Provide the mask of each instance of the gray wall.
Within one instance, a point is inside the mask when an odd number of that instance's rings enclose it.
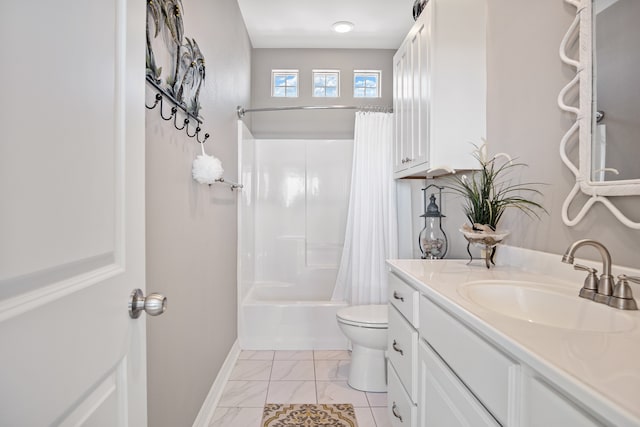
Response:
[[[160,317],[147,319],[148,371],[148,413],[150,426],[161,427],[187,426],[192,424],[223,362],[236,338],[236,194],[225,185],[217,184],[210,187],[196,183],[191,177],[191,163],[200,150],[199,145],[159,117],[157,110],[149,110],[146,116],[146,158],[147,292],[160,291],[168,296],[168,311]],[[237,133],[235,109],[237,105],[248,103],[250,98],[250,68],[251,46],[236,0],[184,0],[185,36],[196,38],[206,59],[206,83],[201,93],[202,115],[205,120],[204,129],[212,135],[205,145],[207,152],[221,158],[227,179],[235,179],[237,174]],[[155,93],[148,89],[147,104]]]
[[[370,49],[363,50],[341,49],[254,49],[252,57],[252,107],[263,107],[311,105],[371,105],[392,106],[392,58],[395,51]],[[353,138],[354,120],[353,110],[323,110],[321,111],[289,111],[248,113],[252,121],[251,131],[256,138]],[[318,98],[312,96],[312,73],[313,69],[341,69],[341,96],[337,98]],[[272,69],[299,69],[299,98],[271,98],[271,73]],[[381,70],[382,98],[353,98],[353,69],[358,70]]]
[[[530,165],[522,174],[523,180],[547,183],[541,188],[545,195],[542,201],[550,214],[539,221],[514,212],[506,213],[503,226],[512,230],[508,243],[515,246],[561,254],[572,241],[588,237],[600,240],[610,248],[615,264],[639,267],[640,231],[630,229],[619,223],[607,209],[598,203],[580,224],[574,227],[564,226],[561,217],[562,204],[575,183],[573,176],[559,158],[559,142],[573,121],[572,115],[562,112],[557,105],[557,94],[573,76],[573,70],[561,62],[558,52],[559,45],[575,14],[575,9],[561,0],[488,0],[488,53],[488,80],[487,133],[491,153],[506,152]],[[357,57],[358,51],[254,49],[253,54],[252,79],[252,106],[319,104],[320,98],[270,99],[270,69],[275,68],[300,68],[301,72],[315,68],[350,68],[339,65]],[[352,137],[353,115],[342,112],[302,112],[252,113],[254,135],[260,137],[299,136]],[[446,223],[447,231],[454,239],[454,255],[467,255],[463,243],[457,236],[462,217],[457,210],[456,202],[448,199],[443,210],[448,216]],[[618,197],[613,201],[634,220],[640,221],[640,197]],[[574,216],[587,199],[580,195],[571,207],[569,215]],[[579,255],[596,259],[597,253],[586,247]],[[387,66],[391,69],[393,52],[381,51],[388,59]],[[390,72],[385,72],[383,67],[383,84],[390,82]],[[382,104],[390,103],[392,87],[387,85],[389,101],[383,98]],[[421,194],[414,198],[421,210]],[[365,68],[369,65],[355,65],[351,68]],[[338,103],[346,103],[352,99],[343,99]],[[364,51],[372,56],[377,51]],[[421,185],[411,185],[415,189]]]
[[[530,166],[522,174],[523,181],[534,181],[549,184],[541,188],[545,195],[543,202],[550,214],[540,221],[512,212],[505,215],[503,226],[512,231],[507,243],[515,246],[555,253],[563,253],[569,244],[580,238],[594,238],[604,243],[610,250],[615,264],[640,267],[640,231],[626,228],[605,208],[598,203],[580,224],[574,227],[564,226],[561,217],[562,204],[575,183],[573,175],[564,165],[559,156],[559,142],[573,120],[573,116],[561,111],[556,102],[558,92],[574,75],[571,68],[561,63],[558,53],[559,45],[575,14],[575,9],[561,0],[488,0],[488,101],[487,134],[491,153],[507,152]],[[640,197],[617,197],[615,201],[631,218],[640,221]],[[577,255],[598,259],[596,251],[586,248]],[[580,196],[570,211],[573,217],[586,199]],[[456,233],[460,223],[447,223],[450,233]]]
[[[557,105],[558,92],[575,76],[573,69],[561,63],[558,52],[560,43],[575,15],[575,9],[560,0],[540,0],[535,2],[520,0],[488,0],[487,68],[488,74],[487,136],[490,154],[505,152],[529,165],[518,177],[524,182],[538,182],[547,184],[539,187],[545,196],[540,201],[550,213],[539,220],[530,218],[516,211],[507,211],[500,227],[512,231],[506,243],[514,246],[560,254],[574,241],[583,238],[592,238],[603,242],[609,249],[615,264],[640,268],[640,230],[633,230],[624,226],[601,204],[596,204],[582,221],[575,227],[564,226],[561,215],[563,202],[575,183],[573,175],[562,162],[559,155],[559,143],[564,134],[573,123],[574,116],[561,111]],[[457,231],[466,220],[461,213],[460,200],[449,196],[443,202],[442,212],[447,216],[444,227],[451,241],[449,258],[466,258],[466,242]],[[418,218],[423,209],[420,189],[425,181],[411,182],[411,219],[413,226],[414,242],[423,224],[422,218]],[[640,221],[640,197],[614,197],[614,203],[633,220]],[[571,206],[570,217],[574,217],[587,199],[580,194]],[[578,252],[579,257],[599,259],[598,253],[589,247]],[[413,257],[419,256],[416,243],[411,241]],[[447,180],[440,178],[426,183],[444,184]],[[577,139],[571,155],[577,158]]]

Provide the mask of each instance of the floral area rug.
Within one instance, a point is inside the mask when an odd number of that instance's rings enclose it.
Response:
[[[263,412],[262,427],[356,427],[358,426],[353,405],[349,404],[265,404]]]

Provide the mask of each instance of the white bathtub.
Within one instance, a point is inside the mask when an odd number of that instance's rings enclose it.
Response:
[[[299,287],[293,286],[271,285],[273,286],[254,286],[241,304],[239,316],[239,339],[241,348],[249,350],[300,350],[323,349],[347,349],[347,340],[339,329],[336,320],[336,314],[339,309],[347,306],[346,302],[323,300],[315,300],[301,299]]]
[[[347,303],[329,301],[335,284],[342,251],[348,209],[353,145],[353,140],[317,140],[255,139],[243,122],[239,120],[239,171],[244,187],[238,205],[238,337],[242,349],[268,350],[347,349],[347,341],[337,326],[336,312]]]

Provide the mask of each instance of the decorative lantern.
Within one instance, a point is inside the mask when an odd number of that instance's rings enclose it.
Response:
[[[445,233],[442,227],[442,218],[445,217],[441,212],[436,200],[435,194],[430,195],[430,204],[427,206],[426,198],[427,190],[431,187],[436,187],[439,191],[439,202],[441,205],[441,193],[443,188],[433,184],[422,189],[423,193],[424,209],[424,214],[419,217],[425,217],[425,224],[419,235],[419,245],[422,255],[422,259],[440,259],[445,257],[448,249],[448,241]]]

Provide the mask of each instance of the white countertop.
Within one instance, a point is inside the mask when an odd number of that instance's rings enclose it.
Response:
[[[555,255],[551,258],[544,256],[531,263],[540,270],[534,271],[517,266],[499,265],[489,270],[479,261],[467,266],[467,260],[389,260],[388,264],[394,272],[417,289],[481,334],[501,347],[513,356],[533,368],[561,389],[572,395],[593,411],[620,426],[640,426],[640,311],[621,311],[622,316],[629,316],[631,326],[620,332],[605,332],[583,331],[539,324],[506,316],[484,308],[467,298],[458,287],[469,282],[483,280],[500,280],[537,282],[552,286],[562,293],[577,297],[585,273],[575,274],[569,265],[561,264]],[[634,272],[631,270],[617,271],[614,267],[614,274]],[[636,301],[640,301],[640,296],[634,288]],[[513,264],[517,264],[521,254],[514,258]],[[596,302],[579,299],[589,305]],[[571,273],[560,273],[564,269]]]

